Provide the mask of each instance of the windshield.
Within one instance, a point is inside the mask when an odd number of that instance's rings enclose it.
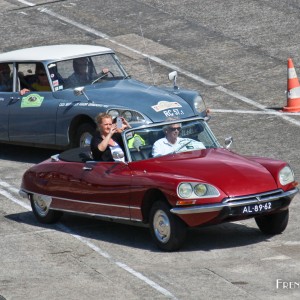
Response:
[[[186,121],[179,120],[175,123],[169,123],[165,125],[161,125],[157,126],[153,125],[128,131],[125,135],[126,143],[128,147],[128,157],[131,157],[131,161],[136,161],[172,154],[183,152],[199,150],[211,148],[219,148],[221,147],[217,140],[211,131],[207,123],[203,120]]]
[[[87,56],[58,62],[49,64],[48,67],[54,89],[56,91],[61,90],[94,84],[98,84],[106,80],[122,79],[127,76],[126,72],[120,63],[116,55],[111,53],[109,54],[105,54],[93,56]]]

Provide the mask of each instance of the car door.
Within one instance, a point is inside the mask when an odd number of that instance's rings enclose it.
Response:
[[[11,93],[8,92],[4,92],[0,91],[0,140],[3,141],[8,141],[8,120],[9,108],[8,110],[9,105],[8,105],[10,101]]]
[[[13,92],[13,64],[11,63],[0,63],[0,140],[3,141],[8,141],[8,125],[9,107],[9,103],[10,103]]]
[[[85,184],[86,190],[82,192],[85,196],[82,198],[95,203],[94,209],[97,214],[119,218],[130,219],[130,210],[131,188],[131,172],[127,164],[122,162],[87,162],[84,167],[85,171],[82,179]]]
[[[50,192],[55,191],[56,196],[53,204],[53,208],[89,214],[94,215],[111,217],[119,219],[130,219],[131,173],[128,164],[120,162],[95,162],[77,163],[69,162],[64,164],[58,173],[52,175],[47,185]]]
[[[9,103],[9,118],[8,123],[9,141],[14,142],[21,142],[39,144],[48,144],[50,145],[55,144],[55,137],[56,119],[58,104],[58,100],[53,97],[52,91],[31,91],[22,95],[15,93]],[[24,78],[29,80],[35,73],[35,64],[28,63],[24,64],[18,64],[17,68],[20,81],[20,89],[25,88],[30,88],[30,85],[26,85],[24,82]]]

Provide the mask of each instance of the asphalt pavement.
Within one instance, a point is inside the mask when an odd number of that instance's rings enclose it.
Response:
[[[293,167],[297,180],[300,180],[299,148],[300,113],[283,113],[281,108],[287,104],[287,58],[292,57],[296,70],[300,75],[300,58],[299,43],[300,37],[299,0],[272,1],[164,1],[152,0],[100,1],[96,0],[76,1],[26,1],[9,0],[0,2],[1,27],[0,52],[40,45],[71,43],[102,45],[115,49],[121,61],[133,77],[154,85],[170,85],[166,75],[175,68],[178,72],[178,86],[200,90],[212,117],[208,124],[222,143],[228,135],[234,138],[233,151],[247,155],[256,155],[286,160]],[[67,215],[58,224],[45,226],[36,221],[26,200],[17,195],[22,176],[26,169],[57,152],[52,150],[4,145],[0,144],[0,297],[8,300],[81,299],[291,299],[300,299],[300,195],[296,196],[291,205],[289,225],[283,234],[272,237],[262,235],[252,220],[190,230],[184,247],[179,252],[167,253],[159,251],[153,244],[148,229]]]

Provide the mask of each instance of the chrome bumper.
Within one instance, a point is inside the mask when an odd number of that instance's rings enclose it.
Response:
[[[254,204],[259,204],[276,201],[282,198],[289,198],[290,200],[299,192],[298,188],[295,188],[286,192],[276,193],[276,195],[259,194],[251,196],[251,200],[249,196],[244,197],[232,198],[227,199],[221,203],[201,205],[197,206],[181,207],[175,207],[170,210],[172,213],[180,215],[187,214],[196,214],[220,211],[225,208],[231,208],[249,205]],[[243,199],[248,198],[245,200]]]
[[[19,194],[22,198],[26,198],[29,199],[29,193],[22,189],[19,190]]]

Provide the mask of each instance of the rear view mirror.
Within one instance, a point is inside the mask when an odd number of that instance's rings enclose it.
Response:
[[[178,89],[178,87],[176,83],[178,73],[176,72],[178,71],[172,71],[174,72],[170,72],[168,75],[169,80],[172,81],[173,81],[173,83],[174,89]]]
[[[78,87],[74,88],[74,92],[73,90],[75,96],[77,96],[84,95],[89,102],[91,102],[85,92],[85,88],[83,87]]]
[[[233,138],[231,137],[227,137],[229,138],[225,138],[225,145],[226,149],[229,149],[231,146],[233,142]]]

